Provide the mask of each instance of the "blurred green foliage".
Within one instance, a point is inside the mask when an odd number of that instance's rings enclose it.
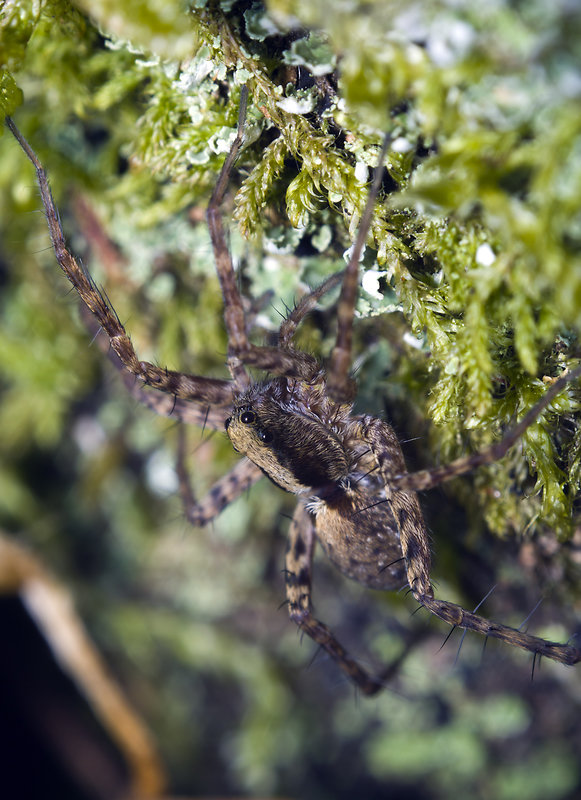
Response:
[[[387,172],[368,241],[357,329],[358,409],[383,415],[386,404],[407,446],[411,458],[420,468],[487,445],[539,398],[548,379],[577,362],[581,301],[580,12],[568,2],[419,2],[339,0],[272,0],[268,3],[146,0],[129,3],[6,0],[0,11],[0,112],[12,115],[45,164],[73,251],[91,258],[91,272],[103,284],[143,357],[199,374],[225,376],[221,301],[202,213],[236,129],[240,85],[247,84],[251,98],[246,136],[226,213],[234,216],[230,239],[246,295],[256,299],[255,336],[261,341],[275,330],[285,305],[339,267],[355,235],[383,133],[391,132]],[[388,797],[404,790],[419,798],[445,798],[454,790],[482,798],[572,798],[579,783],[578,675],[552,664],[529,686],[526,657],[496,647],[482,662],[466,647],[455,671],[448,650],[436,657],[441,627],[410,656],[390,693],[355,705],[331,664],[302,669],[308,655],[280,610],[285,519],[294,502],[264,481],[222,514],[209,532],[189,531],[182,517],[172,467],[175,432],[171,421],[157,419],[128,398],[76,317],[76,304],[54,263],[30,165],[8,135],[0,143],[0,522],[28,539],[75,587],[83,615],[157,735],[176,791],[276,793],[311,798],[352,796]],[[579,593],[578,545],[558,547],[574,530],[573,506],[580,478],[579,390],[570,386],[507,457],[425,500],[436,543],[440,596],[475,605],[491,586],[492,569],[475,566],[473,549],[515,592],[487,605],[486,613],[518,625],[543,589],[552,588],[557,608],[545,617],[563,623],[550,635],[566,639]],[[349,588],[320,563],[314,584],[318,613],[356,647],[363,643],[385,661],[397,656],[414,627],[403,600]],[[192,434],[190,466],[199,496],[236,461],[225,436]],[[327,356],[334,330],[329,301],[299,335],[300,346]],[[482,540],[483,523],[502,536],[538,531],[537,544],[522,543],[520,575],[502,546]],[[87,207],[116,248],[109,258],[100,251]]]

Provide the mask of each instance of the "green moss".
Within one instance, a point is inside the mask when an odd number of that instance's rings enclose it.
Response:
[[[375,162],[380,132],[388,126],[394,139],[387,166],[394,185],[379,204],[369,237],[379,265],[402,308],[411,331],[426,343],[426,384],[413,390],[413,400],[437,425],[432,436],[442,458],[451,458],[470,447],[483,447],[526,410],[542,385],[534,375],[554,377],[573,363],[575,336],[581,322],[578,199],[581,189],[580,121],[568,87],[573,85],[575,44],[568,32],[562,47],[552,45],[564,33],[565,17],[543,11],[523,15],[504,6],[498,18],[467,4],[453,12],[431,4],[420,27],[423,48],[409,37],[416,29],[397,3],[374,3],[362,15],[355,1],[329,10],[327,3],[270,3],[271,20],[257,3],[242,16],[203,4],[186,16],[191,35],[189,56],[182,61],[167,60],[174,36],[181,36],[179,4],[171,7],[160,29],[158,4],[141,4],[140,13],[114,16],[105,3],[93,10],[104,34],[65,1],[32,5],[25,15],[9,4],[2,21],[2,57],[19,81],[3,72],[2,105],[12,113],[25,91],[26,105],[19,121],[29,135],[41,130],[57,195],[61,179],[74,165],[76,179],[96,194],[104,217],[116,221],[129,241],[137,241],[139,229],[156,229],[142,259],[151,261],[168,217],[208,195],[235,131],[240,83],[246,82],[252,95],[247,144],[240,165],[247,174],[236,196],[235,216],[243,234],[281,242],[281,228],[265,223],[264,208],[281,205],[290,224],[316,243],[318,225],[325,225],[325,241],[336,249],[354,237],[367,190],[360,169]],[[535,475],[538,503],[534,515],[567,537],[578,480],[567,483],[567,442],[559,441],[559,465],[549,432],[559,424],[554,412],[571,417],[578,407],[571,387],[526,437],[522,451]],[[339,92],[316,85],[298,92],[276,78],[285,61],[305,63],[310,46],[313,64],[340,57]],[[495,476],[497,492],[481,500],[483,513],[502,531],[496,497],[529,488],[514,485],[507,469]],[[289,48],[283,34],[295,24],[293,15],[325,30],[325,37],[297,38]],[[118,153],[129,159],[131,169],[118,176]],[[70,129],[63,139],[64,123],[73,113],[81,120]],[[549,24],[547,46],[541,50],[534,44]],[[103,143],[97,148],[86,145],[92,128]],[[509,525],[523,530],[532,520],[523,516]],[[333,135],[337,125],[344,127],[344,145]],[[265,33],[245,39],[246,25]],[[299,112],[307,97],[311,113]],[[174,347],[182,337],[173,331]]]
[[[2,112],[2,122],[5,115],[13,114],[17,107],[22,103],[23,97],[22,91],[18,88],[11,74],[3,70],[0,74],[0,108]]]

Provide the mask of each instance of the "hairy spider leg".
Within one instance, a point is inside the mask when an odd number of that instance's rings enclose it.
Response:
[[[257,346],[249,342],[243,305],[236,279],[236,275],[227,243],[223,224],[221,207],[232,169],[243,143],[248,93],[247,86],[241,90],[238,130],[230,151],[225,161],[207,209],[207,221],[213,248],[216,267],[222,290],[224,302],[224,316],[228,337],[228,366],[238,393],[242,393],[252,383],[244,366],[252,367],[275,374],[311,382],[318,376],[321,369],[317,359],[309,354],[293,350],[289,345],[297,325],[319,297],[338,283],[337,276],[332,276],[303,300],[281,326],[284,347]]]
[[[314,617],[312,610],[311,591],[312,569],[312,561],[315,543],[315,530],[311,515],[303,504],[299,502],[294,513],[290,527],[286,559],[286,590],[290,619],[296,623],[300,629],[316,642],[335,661],[350,680],[354,683],[367,695],[374,694],[382,688],[382,681],[370,677],[350,656],[327,626]]]
[[[505,434],[501,440],[489,447],[477,453],[456,459],[448,464],[426,470],[394,476],[390,478],[390,486],[403,490],[409,489],[417,491],[429,489],[441,483],[471,471],[479,466],[495,462],[504,456],[534,422],[555,397],[563,391],[567,385],[581,377],[581,366],[578,366],[555,381],[536,404],[527,412],[516,426]]]
[[[312,606],[312,564],[316,538],[312,515],[300,501],[295,510],[291,523],[287,548],[285,570],[286,593],[290,619],[334,660],[345,675],[367,696],[371,696],[382,690],[395,675],[419,639],[423,638],[428,630],[427,626],[415,631],[406,643],[402,651],[380,674],[373,676],[352,658],[329,628],[314,616]]]
[[[169,417],[201,428],[223,431],[225,422],[231,411],[230,407],[212,406],[189,400],[181,400],[149,387],[145,390],[142,384],[134,375],[130,374],[111,347],[109,340],[99,336],[102,330],[85,305],[80,305],[81,317],[94,342],[119,374],[127,390],[135,400],[160,416]],[[106,265],[107,273],[122,274],[127,265],[127,261],[102,227],[98,217],[84,197],[80,195],[75,198],[75,218],[79,218],[82,233],[88,245],[91,255],[97,251],[99,261]]]
[[[430,579],[430,552],[428,536],[415,492],[402,490],[399,486],[393,486],[393,430],[380,420],[368,418],[363,435],[374,453],[388,493],[387,501],[391,506],[400,534],[401,545],[405,561],[408,582],[415,599],[430,612],[444,621],[457,627],[477,632],[490,637],[497,638],[509,644],[569,665],[581,662],[581,650],[574,647],[549,641],[529,635],[511,627],[494,623],[453,603],[435,599]]]
[[[139,359],[129,337],[104,292],[99,289],[89,274],[68,250],[58,213],[43,166],[30,146],[10,117],[6,117],[6,124],[35,168],[36,174],[53,249],[59,265],[85,305],[107,335],[111,346],[126,369],[144,384],[155,388],[179,399],[215,405],[230,405],[233,400],[231,381],[203,377],[164,369]]]
[[[129,373],[115,352],[110,346],[109,340],[98,336],[101,330],[84,306],[81,310],[87,329],[95,334],[95,340],[100,349],[118,373],[128,392],[136,401],[149,409],[159,416],[167,417],[187,424],[210,430],[223,431],[226,419],[231,413],[231,406],[214,406],[194,401],[181,399],[150,387],[145,388],[135,375]]]
[[[246,352],[250,347],[247,334],[245,315],[230,252],[228,248],[222,218],[221,207],[232,169],[243,142],[247,108],[248,94],[247,86],[242,86],[240,94],[240,103],[237,132],[230,150],[225,160],[206,211],[207,223],[212,243],[216,268],[221,287],[224,304],[224,317],[228,338],[228,366],[237,390],[242,391],[250,385],[250,379],[238,355]]]
[[[383,164],[391,138],[390,134],[386,134],[384,139],[372,185],[368,194],[358,232],[345,273],[337,311],[338,321],[336,342],[332,351],[327,381],[327,390],[331,398],[339,402],[349,401],[353,399],[356,387],[350,376],[352,361],[352,336],[354,312],[359,288],[359,262],[371,223],[375,204],[381,183],[383,170]]]

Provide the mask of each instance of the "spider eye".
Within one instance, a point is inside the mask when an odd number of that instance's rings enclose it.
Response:
[[[259,429],[258,435],[261,441],[266,444],[271,443],[273,440],[273,434],[269,431],[261,429],[260,431]]]
[[[225,421],[225,430],[227,431],[230,424],[232,418],[230,417],[228,417]]]
[[[240,416],[240,421],[244,424],[252,424],[256,422],[256,414],[252,411],[244,411]]]

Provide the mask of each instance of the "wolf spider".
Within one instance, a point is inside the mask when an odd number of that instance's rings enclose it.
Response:
[[[86,306],[108,336],[111,347],[127,372],[143,384],[168,395],[165,402],[140,389],[141,399],[160,412],[226,431],[235,450],[245,457],[197,504],[188,489],[183,490],[185,513],[193,525],[204,525],[264,474],[281,488],[297,495],[298,503],[291,523],[286,562],[286,588],[290,618],[336,661],[341,670],[368,696],[377,692],[384,686],[384,675],[372,676],[353,660],[329,629],[313,615],[311,597],[311,569],[316,538],[330,559],[346,575],[373,589],[395,590],[407,583],[415,601],[448,624],[480,633],[568,665],[581,661],[581,649],[552,642],[488,620],[453,603],[435,598],[430,579],[430,544],[416,493],[502,457],[565,385],[581,376],[581,366],[555,381],[542,398],[502,440],[485,450],[433,469],[407,473],[400,445],[391,426],[381,419],[351,413],[356,386],[350,375],[352,326],[358,283],[358,263],[370,223],[387,147],[387,136],[348,266],[302,299],[281,323],[276,348],[249,343],[245,314],[223,228],[221,208],[231,170],[242,145],[247,94],[243,89],[236,139],[224,164],[207,209],[207,220],[223,297],[228,343],[227,364],[232,380],[213,379],[164,369],[139,359],[124,328],[105,294],[68,250],[44,169],[37,157],[10,118],[6,123],[35,168],[52,243],[58,263]],[[328,367],[292,345],[297,326],[325,293],[340,283],[338,331]],[[247,373],[248,366],[275,376],[255,383]]]

